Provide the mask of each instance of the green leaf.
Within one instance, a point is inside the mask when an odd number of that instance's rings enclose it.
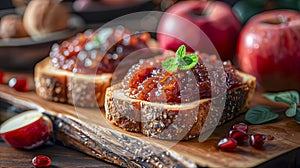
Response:
[[[194,54],[190,54],[186,56],[181,59],[180,58],[179,65],[179,69],[183,70],[187,70],[192,68],[197,64],[198,60],[198,56]]]
[[[245,116],[245,120],[250,123],[253,124],[262,124],[273,120],[279,117],[279,115],[272,112],[271,108],[269,106],[265,106],[261,105],[263,106],[257,106],[252,108],[248,110]]]
[[[173,72],[177,70],[178,68],[178,62],[176,58],[169,58],[162,63],[162,67],[169,72]]]
[[[186,49],[185,45],[181,45],[177,50],[176,53],[176,57],[179,58],[183,58],[184,57],[186,53]]]
[[[291,91],[291,94],[292,98],[296,104],[300,104],[299,93],[296,91]]]
[[[187,70],[192,68],[197,64],[198,60],[198,56],[195,54],[184,55],[186,54],[186,47],[183,45],[181,45],[176,52],[176,57],[174,58],[170,58],[168,59],[162,63],[162,67],[166,70],[170,72],[174,72],[175,71],[179,68],[181,70]]]
[[[94,36],[92,41],[96,41],[100,43],[100,38],[98,36]]]
[[[278,100],[276,100],[276,97],[280,97],[285,99],[286,100],[290,100],[297,104],[299,104],[300,103],[299,100],[299,93],[296,91],[284,91],[286,92],[271,93],[267,93],[262,95],[264,96],[272,101],[278,102]]]
[[[279,94],[277,93],[267,93],[263,94],[263,96],[270,100],[275,102],[275,97]]]
[[[296,113],[295,119],[298,124],[300,124],[300,108],[297,108]]]
[[[285,113],[287,117],[292,117],[296,116],[297,108],[297,104],[295,103],[291,105],[291,107],[286,110]]]
[[[296,104],[295,103],[291,97],[282,97],[276,96],[275,99],[276,102],[283,102],[290,105]]]

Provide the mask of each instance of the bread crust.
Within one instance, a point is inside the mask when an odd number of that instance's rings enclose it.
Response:
[[[112,74],[108,73],[98,74],[99,75],[91,74],[78,74],[74,73],[64,70],[58,69],[52,66],[50,57],[47,57],[35,66],[34,77],[35,87],[37,95],[45,99],[52,101],[64,103],[68,103],[80,107],[103,107],[104,99],[106,88],[110,85]]]
[[[250,75],[239,72],[237,73],[243,77],[243,85],[228,91],[225,96],[215,97],[213,101],[211,98],[199,100],[194,102],[177,105],[150,102],[129,98],[122,93],[121,83],[112,86],[107,88],[104,107],[106,112],[106,119],[110,121],[115,125],[125,130],[135,132],[140,132],[147,136],[169,140],[188,140],[197,137],[202,132],[210,129],[210,123],[218,121],[218,125],[221,125],[244,112],[248,109],[255,90],[256,81],[254,77]],[[225,98],[226,96],[225,106],[218,106],[218,102]],[[219,115],[218,111],[223,110],[222,116]],[[208,122],[208,127],[204,127],[204,122]],[[213,108],[210,108],[213,103]]]

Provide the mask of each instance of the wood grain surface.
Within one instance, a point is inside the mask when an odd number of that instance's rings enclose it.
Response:
[[[51,143],[48,143],[39,148],[30,151],[24,150],[20,150],[13,148],[0,140],[0,150],[1,148],[0,157],[0,167],[5,167],[9,168],[16,167],[33,167],[31,162],[32,158],[38,155],[44,155],[48,156],[51,160],[51,164],[50,168],[57,168],[62,167],[67,168],[96,167],[106,167],[113,168],[118,166],[98,160],[83,153],[81,153],[72,149]]]
[[[244,121],[244,116],[241,116],[217,128],[211,136],[205,142],[199,143],[198,138],[188,141],[178,142],[158,140],[146,137],[140,134],[127,132],[116,127],[105,120],[103,109],[99,109],[79,108],[69,105],[51,102],[42,99],[37,96],[34,91],[24,93],[16,91],[4,85],[0,85],[0,99],[15,105],[42,111],[47,115],[51,117],[55,126],[54,139],[61,142],[65,145],[76,149],[94,157],[111,162],[114,164],[125,167],[167,167],[171,166],[194,167],[200,166],[217,167],[253,167],[269,161],[283,154],[299,149],[300,145],[300,126],[294,120],[281,115],[279,119],[271,123],[260,125],[250,125],[249,130],[253,133],[262,133],[268,135],[268,141],[262,150],[258,150],[251,147],[249,145],[239,146],[235,152],[224,152],[217,149],[216,145],[220,138],[227,136],[228,130],[232,124]],[[285,107],[283,104],[273,103],[262,98],[258,92],[253,99],[252,106],[260,104],[268,104],[277,112],[281,114]]]

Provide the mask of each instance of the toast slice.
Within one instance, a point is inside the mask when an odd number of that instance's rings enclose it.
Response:
[[[226,92],[226,95],[203,99],[188,103],[178,104],[169,104],[165,103],[151,102],[130,98],[125,95],[122,89],[121,82],[108,88],[107,88],[104,105],[106,113],[106,119],[124,130],[143,133],[144,135],[161,139],[172,140],[188,140],[197,137],[202,132],[210,129],[209,123],[218,122],[217,124],[220,125],[234,118],[248,109],[251,100],[255,91],[256,80],[253,76],[237,71],[237,73],[243,78],[243,84]],[[225,106],[217,103],[223,101],[226,97]],[[208,126],[204,127],[204,122],[208,122]]]
[[[93,74],[79,74],[64,70],[58,69],[52,66],[51,59],[49,56],[35,66],[34,77],[36,91],[37,95],[45,99],[52,101],[64,103],[68,103],[80,107],[103,107],[105,92],[107,87],[110,86],[112,75],[111,73]]]

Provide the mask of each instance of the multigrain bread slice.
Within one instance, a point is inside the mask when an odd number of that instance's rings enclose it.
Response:
[[[112,73],[93,74],[82,74],[74,73],[69,71],[58,69],[52,66],[50,56],[40,62],[35,66],[34,77],[35,84],[36,90],[37,95],[45,99],[57,102],[66,103],[81,107],[102,107],[104,102],[104,98],[106,89],[110,84],[112,76]]]
[[[125,130],[135,132],[140,132],[147,136],[169,140],[187,140],[199,136],[200,132],[210,129],[209,125],[216,122],[220,125],[234,118],[248,109],[251,100],[255,91],[256,80],[253,76],[237,71],[237,73],[243,78],[243,84],[228,91],[225,96],[214,97],[213,99],[209,98],[199,100],[188,103],[178,104],[170,104],[144,101],[130,98],[125,95],[122,89],[121,83],[112,86],[107,88],[104,105],[106,113],[106,118],[114,124]],[[218,102],[225,98],[225,106],[220,105]],[[208,126],[204,127],[204,122],[208,122]]]
[[[111,27],[102,27],[96,30],[87,30],[68,39],[59,44],[54,44],[49,53],[50,56],[35,66],[35,83],[37,95],[41,97],[52,101],[71,104],[82,107],[99,107],[103,106],[105,93],[106,88],[110,85],[112,79],[122,79],[122,75],[126,73],[129,67],[140,59],[145,59],[160,51],[154,48],[156,43],[147,32],[137,32],[133,33],[121,25]]]

